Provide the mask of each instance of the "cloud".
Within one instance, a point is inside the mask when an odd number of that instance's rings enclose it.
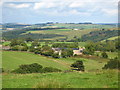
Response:
[[[12,3],[8,4],[8,7],[17,8],[26,8],[30,7],[30,4],[25,3],[21,4],[15,4]]]
[[[70,4],[69,7],[73,8],[80,7],[84,7],[85,5],[85,3],[83,2],[74,2]]]
[[[32,8],[36,9],[45,8],[49,8],[56,7],[57,4],[49,2],[50,3],[42,2],[38,2],[40,3],[35,3],[34,7]]]
[[[102,11],[107,15],[109,16],[118,15],[118,10],[116,9],[103,9],[100,11]]]

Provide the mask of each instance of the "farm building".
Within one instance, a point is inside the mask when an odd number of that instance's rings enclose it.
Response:
[[[73,50],[73,55],[81,55],[83,51],[85,48],[72,48]],[[55,52],[53,53],[59,53],[60,56],[62,51],[61,48],[53,48],[51,49]],[[66,49],[65,47],[64,49]]]

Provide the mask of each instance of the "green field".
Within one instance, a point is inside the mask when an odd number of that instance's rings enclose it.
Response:
[[[32,53],[22,52],[7,51],[3,51],[2,56],[2,60],[3,68],[6,70],[12,70],[18,68],[19,65],[23,64],[27,64],[38,63],[42,65],[48,67],[46,66],[50,66],[61,69],[61,70],[65,70],[70,68],[66,65],[62,65],[62,63],[58,63],[58,62],[51,58],[44,57],[39,55],[36,55]]]
[[[118,52],[106,52],[108,56],[109,59],[115,59],[113,58],[118,57]],[[101,55],[101,53],[103,52],[96,52],[96,55],[97,53],[100,57]]]
[[[106,40],[114,40],[119,38],[119,36],[116,36],[114,37],[109,38]],[[107,41],[105,40],[100,41],[102,42]]]
[[[81,73],[79,72],[60,73],[54,73],[38,74],[24,74],[26,75],[18,74],[3,74],[3,88],[118,88],[118,74],[117,70],[107,70],[109,71],[105,70],[107,71],[90,72]]]
[[[65,29],[59,29],[47,30],[43,30],[37,31],[39,30],[35,31],[29,31],[25,33],[22,34],[32,33],[36,33],[45,34],[53,34],[54,33],[55,34],[64,35],[68,37],[68,41],[69,39],[73,39],[74,36],[76,36],[80,38],[81,36],[88,33],[92,31],[96,31],[100,29],[96,29],[92,28],[94,29],[89,29],[79,30]],[[53,40],[61,38],[66,38],[64,36],[62,37],[54,38],[50,38]]]
[[[7,73],[3,73],[2,78],[3,76],[3,88],[117,88],[118,82],[118,71],[116,70],[102,70],[102,68],[106,63],[109,60],[105,59],[98,58],[94,59],[86,59],[78,57],[64,58],[59,59],[55,59],[38,55],[36,55],[32,53],[26,52],[8,51],[3,51],[2,55],[3,59],[2,57],[3,68],[5,71],[10,70],[10,71],[14,69],[18,68],[19,65],[24,64],[38,63],[44,66],[49,66],[61,69],[63,72],[59,73],[52,73],[34,74],[36,73],[30,74],[17,74]],[[71,72],[64,72],[66,70],[70,70],[71,69],[70,66],[72,63],[76,61],[77,60],[82,60],[84,63],[85,68],[85,72],[75,72],[77,71]]]
[[[18,68],[19,65],[24,64],[38,63],[44,66],[49,66],[53,67],[58,68],[64,71],[65,70],[66,70],[70,69],[70,65],[77,60],[82,60],[84,62],[86,71],[94,71],[98,69],[101,70],[104,65],[104,64],[108,61],[103,59],[102,61],[101,59],[99,60],[100,59],[94,60],[90,59],[86,59],[78,57],[64,58],[59,59],[55,59],[47,57],[42,56],[27,52],[23,52],[9,51],[3,51],[2,55],[2,59],[3,67],[5,70],[12,70]],[[15,64],[10,64],[13,63]]]
[[[58,23],[60,24],[55,24],[53,25],[59,27],[72,28],[85,29],[94,29],[92,28],[103,29],[103,28],[106,29],[115,28],[117,26],[113,25],[105,25],[91,24],[70,24]]]

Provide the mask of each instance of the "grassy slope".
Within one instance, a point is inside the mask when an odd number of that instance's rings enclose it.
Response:
[[[38,63],[44,66],[50,66],[62,69],[63,70],[64,70],[68,69],[71,64],[77,60],[82,60],[84,63],[86,72],[84,73],[75,72],[67,73],[55,73],[37,74],[23,74],[25,75],[19,74],[8,74],[4,73],[3,76],[3,88],[26,88],[39,87],[48,88],[55,87],[59,87],[59,83],[60,85],[60,87],[65,88],[63,87],[74,88],[100,88],[117,87],[118,79],[117,71],[112,70],[108,71],[98,71],[103,67],[106,62],[106,60],[99,60],[84,59],[79,57],[73,58],[75,57],[60,59],[54,59],[48,58],[30,53],[24,52],[18,52],[8,51],[4,51],[3,54],[3,68],[8,69],[14,69],[18,67],[18,65],[23,64],[28,64],[37,62]]]
[[[117,71],[113,70],[107,70],[109,71],[104,71],[92,72],[88,73],[90,72],[81,73],[77,72],[65,73],[54,73],[38,74],[24,74],[26,75],[18,74],[4,74],[3,77],[3,88],[59,88],[57,87],[62,88],[117,88],[118,86],[118,75]]]
[[[113,58],[118,57],[118,52],[106,52],[108,55],[109,60],[110,59],[115,59]],[[103,52],[96,52],[100,57],[101,55],[101,53]]]
[[[68,39],[72,39],[74,36],[80,37],[85,34],[89,33],[89,32],[98,30],[100,29],[91,29],[77,30],[71,30],[73,29],[69,30],[71,29],[65,30],[61,30],[58,29],[54,30],[47,30],[33,31],[29,31],[25,33],[27,33],[32,32],[30,33],[35,33],[48,34],[54,34],[52,33],[57,34],[64,35],[68,37]],[[59,38],[59,37],[58,36],[58,38]],[[55,37],[55,39],[56,39],[56,38]]]
[[[115,37],[111,37],[106,40],[113,40],[120,38],[120,37],[116,36]],[[100,42],[104,42],[105,40],[103,40]]]
[[[20,52],[8,51],[4,51],[2,54],[2,58],[3,56],[2,60],[3,64],[3,68],[9,70],[18,68],[19,65],[24,64],[38,63],[44,66],[50,66],[62,69],[63,70],[67,69],[70,67],[60,64],[62,63],[59,63],[50,58],[45,57],[38,55],[36,55],[32,53]]]
[[[36,55],[32,53],[22,52],[8,51],[4,51],[2,55],[3,57],[3,61],[2,59],[3,64],[3,68],[9,70],[16,69],[19,65],[24,64],[38,63],[44,66],[50,66],[58,68],[62,70],[65,70],[70,69],[70,65],[77,60],[82,60],[84,62],[86,71],[92,71],[94,70],[101,69],[107,61],[105,60],[99,60],[85,59],[78,57],[74,58],[76,57],[66,58],[56,59],[44,57],[45,56]]]

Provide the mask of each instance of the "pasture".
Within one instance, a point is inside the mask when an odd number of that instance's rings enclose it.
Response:
[[[68,40],[71,39],[75,38],[73,37],[75,36],[79,37],[79,38],[83,35],[88,33],[92,31],[96,31],[100,29],[89,29],[79,30],[65,29],[54,29],[52,30],[41,30],[37,31],[39,30],[35,31],[29,31],[23,34],[34,33],[47,34],[54,34],[52,33],[56,34],[63,35],[67,36]],[[54,39],[53,37],[53,40],[60,38],[60,37],[56,38]],[[65,37],[64,36],[64,38],[65,38]],[[52,39],[52,38],[51,37],[51,39]]]
[[[52,73],[34,74],[36,73],[30,74],[3,74],[3,88],[118,88],[118,71],[116,70],[104,70],[106,71],[90,72],[83,72],[85,73],[77,72],[71,72],[63,73],[65,72],[59,73]]]
[[[108,56],[109,59],[115,59],[113,58],[118,57],[118,52],[106,52]],[[101,53],[103,52],[96,52],[96,55],[97,53],[100,57],[101,55]]]
[[[27,52],[9,51],[3,51],[2,56],[3,57],[2,60],[3,68],[6,72],[2,74],[3,80],[2,79],[3,87],[4,88],[117,88],[118,86],[118,71],[116,70],[102,70],[102,67],[106,64],[108,60],[106,59],[100,59],[94,58],[96,59],[89,58],[91,59],[87,59],[80,57],[73,57],[67,58],[55,59],[48,57],[42,56]],[[51,66],[52,67],[58,68],[62,70],[62,72],[58,73],[44,73],[40,74],[36,73],[30,74],[17,74],[7,73],[9,69],[10,71],[17,68],[18,68],[19,65],[24,64],[31,64],[33,63],[38,63],[45,67]],[[85,72],[79,72],[75,71],[71,72],[65,70],[71,70],[71,69],[70,65],[77,60],[82,60],[84,63],[85,68]]]
[[[54,67],[60,69],[64,71],[65,70],[69,70],[70,68],[71,70],[70,65],[73,63],[78,60],[82,60],[84,63],[86,71],[90,71],[101,70],[104,65],[106,64],[107,60],[103,59],[104,60],[99,59],[101,60],[97,59],[99,60],[88,59],[77,57],[73,57],[67,58],[55,59],[50,57],[40,56],[42,55],[37,55],[33,53],[26,52],[8,51],[3,51],[2,56],[2,64],[4,69],[7,70],[12,70],[18,68],[18,66],[22,64],[26,64],[39,63],[39,64],[44,66],[45,67],[49,66]]]

